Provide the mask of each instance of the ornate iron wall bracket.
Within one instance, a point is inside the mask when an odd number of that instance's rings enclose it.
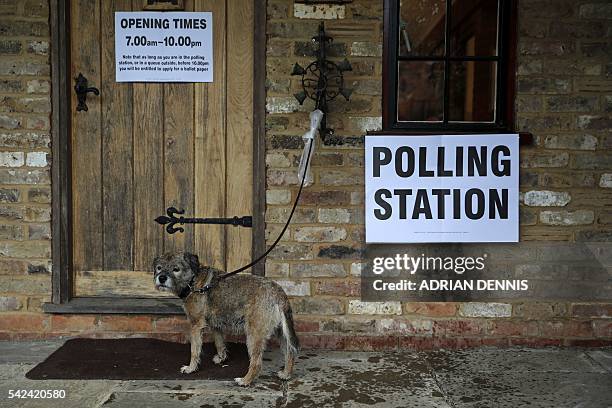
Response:
[[[166,230],[169,234],[173,234],[177,232],[184,232],[184,228],[180,227],[175,227],[176,224],[184,225],[185,224],[218,224],[248,227],[252,227],[252,216],[247,216],[239,217],[235,216],[230,218],[186,218],[180,214],[184,214],[185,210],[179,210],[174,207],[169,207],[166,212],[168,216],[160,216],[154,220],[161,225],[166,225]],[[178,217],[177,218],[177,214],[182,216]]]
[[[315,109],[320,109],[324,114],[320,127],[321,131],[321,136],[324,142],[327,136],[333,134],[333,129],[327,127],[328,102],[332,101],[340,94],[348,101],[353,91],[352,89],[345,88],[343,73],[347,71],[352,71],[352,66],[346,58],[338,64],[327,59],[327,54],[326,47],[333,41],[332,37],[326,35],[323,22],[319,27],[318,34],[311,39],[316,46],[316,60],[312,62],[304,68],[296,62],[290,75],[301,76],[302,91],[293,95],[301,106],[307,98],[311,99],[315,101]]]

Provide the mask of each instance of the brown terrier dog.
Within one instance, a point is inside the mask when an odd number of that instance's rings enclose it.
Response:
[[[212,360],[216,364],[220,364],[227,359],[227,352],[224,341],[223,333],[245,334],[250,361],[248,373],[242,378],[234,378],[239,385],[248,386],[257,376],[262,366],[262,355],[265,349],[267,340],[275,333],[282,334],[285,340],[285,367],[277,375],[282,379],[288,379],[291,375],[299,346],[293,325],[292,311],[286,295],[281,287],[277,283],[259,276],[240,274],[223,279],[219,279],[223,272],[213,268],[200,265],[197,255],[187,253],[166,254],[155,259],[153,263],[155,285],[158,290],[171,292],[183,299],[183,307],[191,325],[191,359],[189,364],[181,368],[181,373],[192,373],[199,368],[202,343],[202,331],[206,325],[211,330],[217,353]],[[193,288],[200,288],[210,284],[211,289],[202,294],[193,292]]]

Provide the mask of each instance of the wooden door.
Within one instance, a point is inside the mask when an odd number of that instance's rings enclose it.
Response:
[[[253,3],[245,0],[185,0],[185,11],[211,11],[213,15],[214,59],[214,83],[115,83],[114,59],[114,11],[142,11],[145,0],[72,0],[71,5],[71,78],[81,73],[101,92],[99,96],[87,95],[88,112],[76,112],[76,95],[72,96],[71,138],[72,210],[74,294],[80,296],[163,296],[154,290],[150,265],[154,257],[165,251],[191,251],[199,255],[201,262],[228,270],[251,260],[251,229],[231,226],[186,226],[184,234],[169,235],[153,220],[171,206],[184,209],[188,215],[214,217],[251,215],[253,195],[252,179],[253,101]]]

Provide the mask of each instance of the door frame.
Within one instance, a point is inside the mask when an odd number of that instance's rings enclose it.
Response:
[[[52,293],[51,302],[43,304],[43,311],[51,313],[183,314],[179,299],[167,298],[111,297],[75,297],[73,292],[72,249],[72,190],[70,137],[71,133],[71,96],[73,81],[70,77],[70,0],[50,0],[50,12],[52,89],[51,140],[52,162],[51,168],[52,198]],[[254,4],[254,70],[253,93],[253,204],[252,257],[254,258],[265,251],[265,122],[266,0],[252,0]],[[265,272],[264,263],[260,262],[252,268],[253,273],[263,276]]]

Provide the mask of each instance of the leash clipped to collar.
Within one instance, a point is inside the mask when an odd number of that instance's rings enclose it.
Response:
[[[190,288],[190,293],[197,293],[201,294],[205,293],[214,287],[213,286],[212,284],[207,284],[202,287],[198,288]]]
[[[222,280],[239,273],[252,267],[264,259],[276,246],[280,241],[288,228],[298,204],[304,186],[312,183],[312,177],[309,166],[314,152],[315,136],[324,114],[321,110],[317,109],[310,113],[310,130],[303,135],[305,144],[300,163],[298,173],[298,180],[301,180],[299,189],[291,211],[287,220],[283,228],[276,239],[272,244],[264,253],[248,264],[226,274],[219,276],[216,280]],[[186,289],[188,292],[183,298],[189,295],[189,293],[197,293],[202,294],[207,292],[214,287],[212,281],[199,288],[192,288],[192,282]]]
[[[179,298],[184,299],[192,293],[197,293],[202,294],[207,292],[211,289],[213,288],[212,279],[207,279],[210,281],[203,286],[199,288],[194,288],[193,286],[195,282],[195,275],[188,284],[179,294]]]

